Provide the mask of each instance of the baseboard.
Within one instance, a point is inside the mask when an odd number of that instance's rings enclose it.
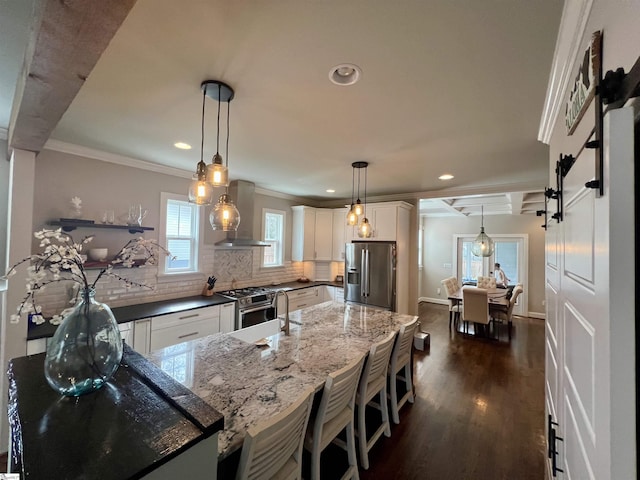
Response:
[[[448,299],[435,298],[429,297],[419,297],[419,302],[435,303],[438,304],[448,305],[449,303]]]
[[[539,312],[528,312],[527,316],[531,318],[535,318],[544,320],[546,317],[545,313]]]

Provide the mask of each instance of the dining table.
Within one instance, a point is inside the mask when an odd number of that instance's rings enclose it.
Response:
[[[506,312],[509,306],[509,299],[507,299],[507,294],[508,290],[503,288],[488,288],[487,291],[488,302],[490,311],[495,310]],[[463,300],[463,296],[462,287],[448,296],[448,299],[452,301],[455,305],[459,305]],[[478,288],[476,287],[465,287],[468,288]]]

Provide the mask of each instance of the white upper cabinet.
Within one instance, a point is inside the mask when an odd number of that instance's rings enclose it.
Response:
[[[315,260],[320,261],[332,261],[333,233],[333,209],[316,209],[315,232]]]
[[[348,210],[348,208],[333,209],[333,237],[332,260],[337,261],[344,261],[345,257],[345,244],[347,241],[346,234],[348,227],[346,223],[346,217]],[[351,242],[351,239],[347,240]]]
[[[317,209],[312,207],[302,206],[292,206],[293,214],[293,218],[292,261],[332,261],[333,231],[333,211],[330,209]]]
[[[399,205],[395,204],[372,204],[367,206],[367,213],[369,221],[372,226],[372,239],[383,241],[381,240],[393,241],[397,240],[398,234],[398,225]]]

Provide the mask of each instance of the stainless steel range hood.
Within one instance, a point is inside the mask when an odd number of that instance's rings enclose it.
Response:
[[[227,238],[215,243],[215,246],[226,247],[237,247],[241,248],[254,247],[266,247],[271,245],[267,243],[253,238],[254,205],[255,183],[241,180],[230,181],[229,190],[229,195],[236,206],[240,214],[240,223],[237,232],[228,232]]]

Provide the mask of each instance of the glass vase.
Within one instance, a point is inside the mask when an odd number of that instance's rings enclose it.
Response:
[[[95,291],[91,289],[81,290],[81,297],[71,313],[67,315],[57,329],[47,349],[44,368],[46,380],[53,389],[66,396],[79,396],[98,390],[114,375],[120,363],[123,352],[123,346],[118,326],[113,314],[108,306],[95,300]]]

